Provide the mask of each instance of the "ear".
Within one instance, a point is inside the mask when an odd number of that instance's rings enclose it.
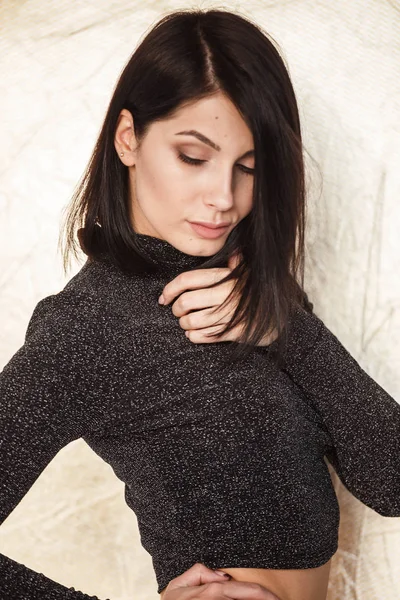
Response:
[[[114,139],[114,143],[115,149],[122,163],[126,166],[133,166],[135,163],[136,137],[135,139],[134,124],[132,114],[126,109],[122,109],[119,115]]]

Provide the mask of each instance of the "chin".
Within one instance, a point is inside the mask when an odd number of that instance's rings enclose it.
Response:
[[[184,244],[185,248],[182,249],[182,251],[189,255],[209,257],[215,254],[224,246],[225,240],[206,240],[194,239],[188,244]]]

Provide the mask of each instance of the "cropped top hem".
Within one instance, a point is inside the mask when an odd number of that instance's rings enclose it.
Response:
[[[179,559],[175,562],[169,561],[169,570],[159,574],[157,578],[158,587],[157,591],[159,595],[172,579],[180,575],[198,561],[210,569],[239,568],[282,570],[310,569],[320,567],[329,561],[337,551],[338,547],[338,540],[336,539],[333,544],[331,539],[319,553],[309,551],[296,556],[292,554],[289,556],[280,557],[276,556],[264,557],[249,557],[249,553],[241,555],[239,551],[230,554],[219,546],[214,548],[208,548],[207,551],[200,555],[185,553],[185,557],[184,561]]]

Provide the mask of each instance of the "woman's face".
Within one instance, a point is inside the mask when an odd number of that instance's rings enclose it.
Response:
[[[138,151],[134,135],[134,123],[131,113],[125,109],[121,112],[115,136],[115,147],[122,161],[129,169],[131,222],[135,231],[163,239],[181,251],[191,255],[208,256],[216,253],[224,244],[229,233],[250,212],[252,204],[254,157],[253,137],[249,128],[232,102],[222,92],[181,107],[174,117],[164,121],[152,123]],[[211,237],[212,230],[192,227],[193,221],[217,225],[221,223],[228,224],[226,228],[214,231],[219,237]],[[185,157],[201,162],[194,164],[184,163]]]

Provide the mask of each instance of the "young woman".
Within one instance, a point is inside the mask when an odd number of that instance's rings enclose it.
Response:
[[[1,374],[1,508],[5,519],[59,449],[80,436],[110,465],[126,487],[126,502],[137,515],[142,544],[152,556],[159,592],[166,596],[170,581],[196,563],[228,572],[234,580],[262,585],[283,600],[322,600],[326,597],[330,560],[337,548],[339,510],[325,458],[331,461],[345,485],[363,502],[385,516],[400,516],[400,406],[357,363],[314,313],[303,289],[305,202],[303,152],[297,104],[287,70],[273,43],[256,25],[236,14],[221,10],[172,12],[157,23],[135,51],[116,85],[91,161],[75,194],[66,223],[65,266],[70,252],[77,253],[76,233],[88,260],[61,292],[39,301],[29,323],[24,346],[14,355]],[[29,597],[85,598],[2,556],[2,586]],[[157,303],[163,289],[166,305]]]

